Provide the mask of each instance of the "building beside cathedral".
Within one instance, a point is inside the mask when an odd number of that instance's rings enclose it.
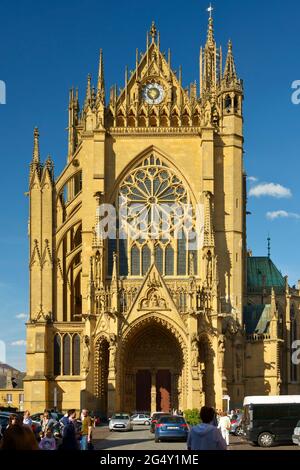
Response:
[[[49,156],[43,165],[40,158],[38,129],[34,130],[34,148],[30,171],[29,199],[30,203],[29,239],[30,243],[30,319],[27,325],[27,374],[24,381],[25,407],[35,412],[54,407],[62,409],[86,407],[107,414],[117,411],[186,409],[199,408],[205,403],[222,409],[225,396],[230,396],[232,406],[240,406],[245,395],[300,393],[300,367],[292,363],[293,343],[300,333],[299,311],[300,289],[291,287],[269,258],[252,257],[246,247],[246,177],[243,158],[243,83],[237,75],[231,41],[224,57],[214,38],[213,21],[210,17],[206,43],[200,54],[200,84],[192,83],[188,89],[183,87],[181,70],[174,72],[171,65],[171,54],[161,52],[159,35],[154,24],[148,34],[145,54],[137,52],[135,72],[125,74],[125,86],[119,93],[116,86],[111,88],[108,103],[105,94],[103,57],[101,51],[96,89],[89,75],[83,106],[79,106],[78,91],[70,90],[67,163],[61,174],[55,180],[53,162]],[[136,237],[128,230],[125,238],[120,218],[124,203],[127,208],[127,223],[142,218],[145,227],[153,233],[153,215],[156,214],[155,237]],[[107,239],[101,227],[104,204],[118,215],[113,235]],[[168,233],[163,229],[161,207],[167,208],[173,205],[192,208],[187,217],[183,208],[177,217],[171,216]],[[184,225],[182,236],[176,237],[178,226]],[[191,243],[191,234],[196,234],[197,243]]]

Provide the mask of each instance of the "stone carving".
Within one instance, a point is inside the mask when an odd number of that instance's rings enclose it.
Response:
[[[219,337],[218,344],[218,367],[220,371],[222,371],[224,370],[225,352],[225,339],[224,335],[222,335]]]
[[[212,110],[211,109],[211,105],[209,101],[207,101],[205,108],[204,119],[204,123],[206,126],[210,126],[211,124],[211,114]]]
[[[117,338],[115,334],[113,334],[110,336],[109,355],[109,368],[111,369],[115,369],[116,367],[116,361],[117,343]]]
[[[198,369],[199,354],[198,343],[198,342],[195,338],[192,343],[191,356],[191,367],[194,369]]]
[[[157,289],[157,288],[161,287],[161,283],[159,279],[156,277],[156,273],[154,271],[151,277],[149,277],[147,284],[148,287]]]
[[[213,279],[213,274],[212,259],[212,255],[209,251],[206,257],[206,276],[207,286],[211,288],[212,287]]]
[[[217,332],[217,330],[213,327],[211,319],[208,314],[206,310],[202,312],[199,312],[198,321],[199,327],[198,329],[199,333],[206,333],[210,335],[211,336],[216,336]]]
[[[223,334],[225,334],[228,336],[232,336],[236,335],[239,330],[239,326],[235,319],[231,316],[228,316],[224,318],[223,323]]]
[[[161,297],[160,296],[156,289],[152,288],[150,288],[147,293],[146,298],[145,298],[140,301],[139,309],[143,310],[144,309],[154,309],[165,310],[167,309],[167,305],[166,300]]]
[[[86,334],[83,339],[83,345],[82,364],[82,371],[87,374],[89,372],[90,366],[90,341],[88,336]]]

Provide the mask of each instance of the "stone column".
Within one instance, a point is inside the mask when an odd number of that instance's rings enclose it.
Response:
[[[151,373],[151,413],[153,413],[158,410],[156,410],[156,397],[157,393],[156,388],[156,375],[157,371],[156,370],[152,370]]]

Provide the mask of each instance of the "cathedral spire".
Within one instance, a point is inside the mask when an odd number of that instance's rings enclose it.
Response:
[[[87,81],[86,95],[85,102],[85,106],[87,106],[91,103],[92,99],[92,95],[91,80],[91,74],[88,74]]]
[[[208,29],[207,37],[207,41],[206,46],[213,47],[215,46],[214,30],[213,19],[212,14],[209,18]],[[212,8],[211,6],[210,8]]]
[[[51,178],[53,177],[54,169],[54,164],[52,159],[50,155],[48,155],[48,156],[45,163],[45,167],[49,172],[51,176]]]
[[[154,21],[152,21],[152,25],[150,31],[150,35],[152,39],[152,43],[154,43],[157,36],[157,31],[156,26]]]
[[[212,14],[213,8],[210,4],[210,6],[207,10],[209,13],[207,40],[204,49],[202,47],[200,50],[200,82],[201,96],[211,97],[215,95],[218,81],[219,62],[220,60],[216,45],[216,42],[214,36],[214,26]]]
[[[34,140],[33,151],[33,155],[32,162],[36,164],[40,164],[40,160],[39,141],[39,131],[37,127],[35,127],[34,132]]]
[[[104,103],[105,99],[105,90],[104,73],[103,54],[102,48],[101,50],[100,48],[99,67],[98,75],[97,92],[97,99],[103,103]]]
[[[228,83],[237,80],[237,76],[235,64],[232,49],[232,44],[231,40],[229,40],[228,47],[228,52],[225,67],[224,73],[224,77]]]

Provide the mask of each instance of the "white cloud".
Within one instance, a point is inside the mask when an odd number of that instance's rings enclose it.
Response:
[[[25,313],[19,313],[21,314],[17,314],[16,317],[18,319],[27,319],[28,315]]]
[[[24,340],[16,340],[18,341],[13,341],[11,344],[11,346],[21,347],[26,346],[26,341]]]
[[[249,194],[250,197],[260,197],[267,196],[277,198],[290,198],[292,197],[292,193],[290,189],[286,188],[279,184],[271,183],[263,183],[257,185],[250,189]]]
[[[247,180],[250,182],[254,182],[252,183],[258,182],[258,178],[250,176],[251,177],[247,177]]]
[[[287,218],[300,219],[300,214],[292,213],[286,211],[280,210],[279,211],[269,212],[267,212],[266,216],[268,219],[273,221],[274,220],[281,218]]]

